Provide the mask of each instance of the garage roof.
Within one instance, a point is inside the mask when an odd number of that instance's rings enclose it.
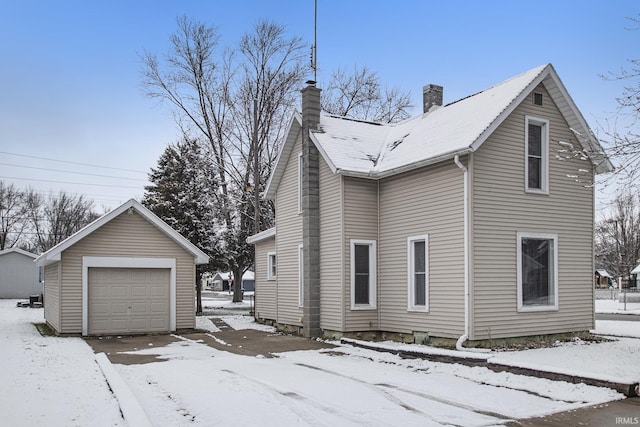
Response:
[[[34,262],[41,267],[61,260],[61,253],[82,239],[95,231],[129,209],[131,209],[135,211],[183,248],[194,256],[196,264],[205,264],[209,262],[209,257],[203,252],[145,207],[134,199],[131,199],[119,207],[106,214],[77,232],[38,257]]]

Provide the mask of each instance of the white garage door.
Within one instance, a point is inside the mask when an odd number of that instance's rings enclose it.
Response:
[[[170,308],[169,307],[170,269],[112,268],[88,268],[88,331],[89,335],[159,332],[169,331]]]

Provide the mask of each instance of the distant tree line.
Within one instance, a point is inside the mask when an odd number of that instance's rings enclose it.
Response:
[[[74,195],[62,191],[56,194],[52,193],[45,197],[40,193],[31,188],[22,189],[17,187],[12,183],[7,184],[0,180],[0,250],[12,248],[19,248],[38,254],[45,252],[99,217],[94,207],[94,202],[82,195]]]

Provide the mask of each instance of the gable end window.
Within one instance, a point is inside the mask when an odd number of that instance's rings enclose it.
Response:
[[[533,103],[536,105],[542,106],[543,104],[543,94],[541,93],[534,93],[533,96]]]
[[[351,296],[351,308],[355,310],[362,309],[376,309],[376,242],[372,240],[351,240],[350,244]]]
[[[539,119],[527,116],[525,130],[525,190],[528,192],[534,192],[548,194],[548,188],[549,138],[549,123],[547,120]]]
[[[408,255],[408,311],[428,311],[429,283],[428,237],[428,235],[422,235],[420,236],[412,236],[407,239],[408,243],[407,251]]]
[[[518,311],[546,311],[558,309],[558,236],[554,234],[534,233],[519,233],[517,235],[517,279]]]
[[[275,280],[277,276],[277,266],[276,253],[274,252],[269,252],[267,255],[267,280]]]

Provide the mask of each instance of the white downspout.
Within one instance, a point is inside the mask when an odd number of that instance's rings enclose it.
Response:
[[[464,236],[464,331],[462,336],[460,336],[456,343],[456,349],[460,351],[466,350],[465,349],[462,344],[468,339],[469,333],[469,264],[468,229],[468,169],[460,162],[458,154],[454,156],[454,162],[463,173],[463,207],[464,224],[463,228]]]
[[[469,278],[470,274],[469,269],[469,238],[468,236],[470,215],[469,217],[468,184],[468,169],[461,163],[458,155],[455,154],[454,161],[463,173],[463,177],[464,181],[463,186],[464,208],[463,207],[464,224],[463,228],[464,236],[464,333],[459,338],[456,343],[456,349],[460,351],[468,351],[482,353],[486,353],[492,351],[487,349],[467,348],[463,347],[464,342],[468,341],[469,335],[469,317],[470,303]]]

